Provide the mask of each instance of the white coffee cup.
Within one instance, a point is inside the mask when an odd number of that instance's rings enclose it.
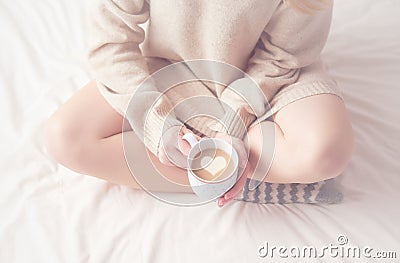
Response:
[[[196,195],[207,200],[213,200],[223,195],[236,183],[238,174],[238,155],[235,149],[227,142],[223,140],[216,138],[203,138],[200,140],[198,142],[192,133],[186,133],[183,137],[184,140],[188,141],[191,146],[188,157],[188,178],[192,189]],[[193,166],[193,161],[196,156],[202,151],[206,150],[209,149],[218,149],[223,151],[229,155],[234,167],[233,172],[219,180],[218,179],[210,181],[204,179],[197,176],[192,170]]]

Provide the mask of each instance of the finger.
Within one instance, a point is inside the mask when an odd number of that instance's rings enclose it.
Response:
[[[179,134],[183,135],[187,133],[192,133],[195,137],[198,141],[199,139],[200,141],[201,137],[193,133],[191,130],[184,126],[182,126],[181,131],[183,131]]]
[[[167,166],[174,166],[173,163],[170,162],[167,156],[164,151],[165,150],[161,150],[159,153],[159,154],[158,158],[161,163]]]
[[[238,195],[243,191],[243,186],[245,185],[241,186],[238,185],[238,187],[234,189],[232,189],[226,193],[224,194],[223,198],[224,200],[228,200],[232,199]]]
[[[247,176],[247,175],[250,171],[250,166],[248,165],[243,172],[241,176],[234,186],[227,192],[223,195],[226,200],[234,197],[241,193],[246,182]]]
[[[178,147],[182,154],[186,156],[188,156],[189,152],[191,148],[190,144],[185,140],[181,138],[183,137],[181,136],[179,136],[178,141]]]
[[[222,197],[221,196],[218,200],[217,204],[220,208],[221,207],[224,205],[224,198]]]
[[[245,170],[244,171],[239,179],[233,187],[229,190],[221,197],[220,197],[218,201],[218,205],[219,207],[223,207],[226,204],[231,201],[238,195],[243,191],[244,185],[245,185],[248,173],[251,171],[250,166],[246,166]]]
[[[200,136],[196,135],[191,131],[185,127],[182,127],[182,133],[179,134],[178,141],[178,147],[180,151],[181,151],[183,155],[188,156],[189,152],[191,148],[191,145],[187,141],[182,138],[184,134],[189,133],[193,134],[193,135],[198,142],[201,138]]]
[[[218,203],[217,201],[218,207],[220,207],[220,208],[224,206],[224,200],[221,196],[221,198],[219,198]]]
[[[171,153],[168,155],[169,161],[175,165],[176,166],[182,168],[186,168],[187,166],[187,157],[181,153],[181,152],[178,148],[174,147],[168,151]]]
[[[235,199],[233,198],[235,197],[229,198],[231,199],[226,199],[222,197],[221,197],[219,201],[218,199],[218,206],[221,207],[225,206],[225,205]]]
[[[174,144],[170,145],[167,145],[161,144],[161,146],[159,154],[159,160],[164,164],[170,166],[176,166],[180,168],[186,168],[187,166],[187,157],[183,155],[181,151],[178,148],[177,142],[176,141],[174,146]]]
[[[183,125],[181,128],[181,132],[184,134],[188,132],[191,132],[187,127]]]

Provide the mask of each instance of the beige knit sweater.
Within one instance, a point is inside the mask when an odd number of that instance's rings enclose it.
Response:
[[[327,39],[332,13],[332,0],[324,10],[311,15],[303,14],[293,10],[280,0],[147,0],[95,0],[90,17],[90,42],[88,54],[88,60],[100,91],[113,108],[126,117],[135,131],[140,137],[152,153],[156,154],[163,129],[185,123],[197,131],[210,136],[214,131],[224,129],[210,118],[200,117],[188,120],[189,115],[201,114],[203,109],[212,107],[202,103],[187,106],[182,110],[171,111],[172,107],[187,98],[197,95],[211,96],[227,104],[234,111],[227,111],[225,106],[217,103],[213,103],[214,112],[226,126],[227,131],[237,137],[242,138],[247,128],[256,118],[261,118],[268,109],[267,105],[278,91],[297,82],[303,69],[317,61]],[[228,63],[246,72],[249,75],[238,79],[229,79],[229,86],[200,82],[183,83],[161,96],[161,91],[155,83],[138,91],[138,87],[152,72],[174,62],[195,59],[208,59]],[[149,21],[146,33],[139,25]],[[128,103],[134,93],[136,100],[128,108]],[[252,87],[252,81],[259,85],[260,90]]]

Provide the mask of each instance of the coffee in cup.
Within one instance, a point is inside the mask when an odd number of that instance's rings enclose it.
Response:
[[[192,189],[195,194],[207,200],[214,200],[221,196],[231,188],[236,183],[238,176],[238,155],[232,145],[225,141],[215,138],[203,138],[198,142],[192,133],[186,133],[183,137],[191,146],[188,158],[188,178]]]
[[[209,148],[199,152],[194,156],[192,164],[192,170],[194,174],[205,181],[209,181],[222,180],[231,175],[234,171],[235,167],[234,163],[231,159],[230,155],[226,152],[220,149]]]

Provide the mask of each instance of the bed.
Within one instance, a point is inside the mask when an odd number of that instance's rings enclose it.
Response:
[[[47,154],[43,144],[43,125],[50,114],[79,88],[91,80],[84,52],[87,44],[86,26],[89,2],[74,0],[0,1],[0,107],[2,127],[0,131],[0,262],[229,262],[398,262],[400,257],[400,161],[400,2],[396,0],[336,0],[330,37],[322,55],[330,73],[338,80],[349,110],[356,138],[356,149],[350,164],[340,178],[344,196],[343,203],[333,205],[307,204],[265,205],[237,201],[219,210],[214,202],[199,207],[178,207],[161,202],[142,191],[110,184],[104,181],[75,173],[55,163]],[[323,257],[306,256],[292,257],[307,246],[314,246],[320,253],[324,247],[335,246],[339,249],[329,256],[328,249]],[[340,253],[350,247],[357,247],[370,252],[357,258]]]

